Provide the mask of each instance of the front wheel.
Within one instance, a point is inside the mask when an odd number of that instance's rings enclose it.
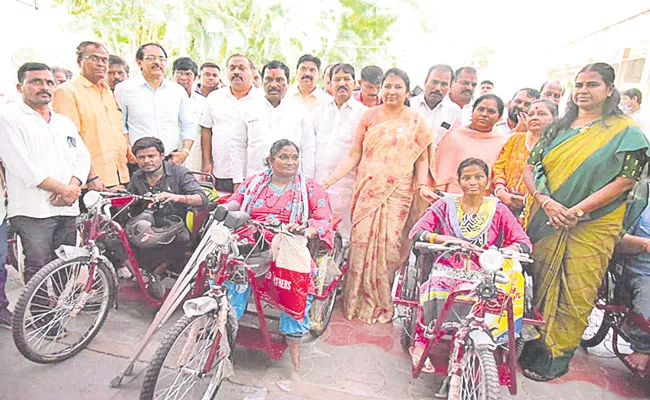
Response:
[[[229,361],[222,349],[218,348],[214,358],[213,365],[209,372],[205,373],[204,368],[212,347],[221,336],[217,329],[218,325],[218,319],[216,314],[208,314],[194,317],[183,317],[174,325],[161,344],[146,372],[139,400],[166,399],[214,399],[224,378],[225,369]]]
[[[493,352],[489,347],[482,346],[476,347],[469,339],[461,362],[462,373],[460,377],[452,377],[450,387],[449,399],[472,400],[499,400],[499,376]]]
[[[104,324],[110,308],[114,303],[116,289],[110,267],[101,260],[97,264],[91,277],[90,257],[81,257],[71,260],[56,259],[45,266],[31,278],[20,296],[15,309],[12,324],[14,341],[20,353],[31,361],[39,363],[51,363],[63,361],[75,355],[88,345]],[[89,291],[85,291],[88,281],[92,279],[92,284]]]

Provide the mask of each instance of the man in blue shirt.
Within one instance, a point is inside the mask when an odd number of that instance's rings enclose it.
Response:
[[[628,255],[625,264],[625,279],[626,291],[630,293],[632,298],[632,307],[634,311],[650,321],[650,203],[636,223],[623,238],[617,247],[617,252]],[[646,371],[649,365],[650,355],[650,335],[632,322],[630,326],[629,336],[632,347],[633,353],[626,357],[627,362],[638,371]]]

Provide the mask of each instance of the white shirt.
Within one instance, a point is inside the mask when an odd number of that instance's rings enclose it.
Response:
[[[234,176],[231,171],[231,165],[230,142],[233,136],[236,124],[242,117],[243,108],[247,105],[255,101],[263,98],[263,92],[259,89],[253,86],[245,97],[238,99],[232,94],[230,87],[224,87],[212,92],[208,97],[206,102],[206,106],[200,121],[201,126],[207,128],[211,128],[212,136],[212,145],[213,173],[217,178],[224,179],[230,179]]]
[[[347,154],[353,143],[359,119],[368,108],[352,97],[339,108],[334,100],[320,106],[313,111],[312,116],[316,140],[315,159],[315,179],[320,182],[332,173]],[[352,171],[327,190],[332,213],[343,218],[339,229],[343,237],[347,240],[350,234],[351,228],[350,210],[354,187],[355,171]]]
[[[410,107],[418,111],[422,115],[428,118],[435,132],[434,142],[437,146],[447,132],[458,124],[460,124],[461,108],[450,99],[448,95],[444,96],[442,100],[431,110],[425,100],[423,93],[411,99],[410,100]]]
[[[197,134],[197,121],[188,96],[184,88],[172,81],[164,80],[158,89],[153,90],[142,76],[123,81],[115,87],[115,96],[123,115],[124,127],[124,132],[128,134],[131,146],[137,140],[143,137],[153,136],[158,138],[164,143],[165,155],[177,150],[178,142],[187,139],[195,141]]]
[[[639,124],[640,128],[645,135],[649,138],[650,138],[650,127],[646,122],[643,113],[642,114],[643,109],[640,109],[630,115],[629,116],[635,121]]]
[[[190,95],[190,103],[194,112],[195,118],[197,122],[197,133],[196,138],[188,156],[183,165],[191,171],[201,171],[202,163],[202,156],[200,134],[200,127],[198,123],[201,119],[202,114],[205,108],[207,101],[207,97],[201,93],[197,89]],[[177,145],[179,149],[182,149],[183,144],[181,139]]]
[[[461,112],[461,125],[464,126],[469,126],[471,122],[473,110],[472,107],[473,102],[462,107]]]
[[[284,98],[277,107],[273,107],[266,98],[260,98],[245,106],[241,118],[236,124],[233,137],[230,144],[233,181],[238,184],[246,178],[263,171],[266,167],[264,163],[274,142],[281,139],[289,139],[299,146],[301,157],[301,169],[306,177],[312,177],[314,170],[314,160],[315,140],[312,122],[308,109],[290,98]]]
[[[55,216],[75,216],[79,214],[78,201],[71,206],[53,206],[49,200],[51,193],[36,187],[49,177],[67,185],[74,176],[84,183],[90,171],[90,155],[74,124],[66,117],[52,111],[49,123],[31,107],[20,101],[6,106],[0,112],[0,131],[2,135],[2,144],[0,148],[0,155],[6,170],[8,200],[8,216],[26,216],[36,218],[47,218]]]
[[[5,201],[6,203],[6,187],[5,182],[4,175],[1,168],[0,169],[0,224],[1,226],[4,222],[7,214],[6,206]],[[5,244],[0,244],[0,246],[3,245]],[[0,163],[1,165],[1,161],[0,159]]]

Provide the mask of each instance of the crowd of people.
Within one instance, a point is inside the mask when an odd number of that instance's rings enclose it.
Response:
[[[296,87],[290,87],[292,68],[276,59],[258,68],[246,54],[230,54],[222,70],[218,64],[181,57],[172,62],[171,80],[167,79],[168,55],[161,45],[147,42],[138,48],[135,61],[141,73],[130,77],[128,64],[100,43],[87,41],[76,48],[79,73],[72,79],[39,62],[25,63],[17,72],[19,100],[0,108],[0,156],[6,172],[7,213],[12,229],[20,235],[25,252],[26,280],[55,257],[54,251],[60,244],[74,244],[79,195],[84,190],[151,192],[165,202],[178,205],[177,214],[207,201],[188,170],[214,174],[217,190],[235,193],[232,200],[249,213],[291,224],[309,223],[310,235],[331,241],[329,226],[332,213],[344,218],[339,230],[351,250],[342,307],[346,318],[373,324],[393,321],[391,286],[395,271],[406,262],[413,239],[441,243],[453,237],[468,246],[488,247],[495,245],[533,254],[534,301],[547,320],[539,339],[528,344],[521,359],[527,377],[543,382],[564,375],[582,335],[598,289],[616,245],[631,258],[628,279],[637,312],[650,319],[650,216],[646,199],[627,195],[641,185],[650,150],[640,119],[641,92],[633,88],[620,94],[614,86],[615,70],[605,63],[588,64],[577,75],[566,104],[561,104],[565,89],[558,80],[517,90],[507,102],[493,93],[494,83],[486,80],[478,84],[476,68],[433,64],[417,93],[407,73],[397,67],[383,71],[373,64],[358,71],[348,62],[322,66],[320,58],[306,53],[295,63]],[[646,369],[650,355],[650,338],[637,330],[631,335],[634,352],[627,361],[640,370]],[[7,273],[0,258],[0,324],[11,324],[3,289]],[[304,334],[305,328],[297,321],[287,335]],[[0,231],[3,248],[6,241],[6,222]],[[0,216],[4,220],[4,202],[0,202]]]

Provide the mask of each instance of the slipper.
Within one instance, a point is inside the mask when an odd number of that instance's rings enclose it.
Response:
[[[428,357],[425,361],[425,362],[421,371],[421,372],[428,373],[435,373],[435,369],[431,363],[430,359]],[[409,348],[409,354],[410,354],[413,365],[413,366],[417,366],[420,362],[421,356],[414,353],[414,351],[415,347],[413,346]]]
[[[526,369],[525,369],[522,374],[527,378],[538,382],[545,382],[550,381],[557,378],[558,377],[550,377],[541,375],[536,373],[536,372]]]

